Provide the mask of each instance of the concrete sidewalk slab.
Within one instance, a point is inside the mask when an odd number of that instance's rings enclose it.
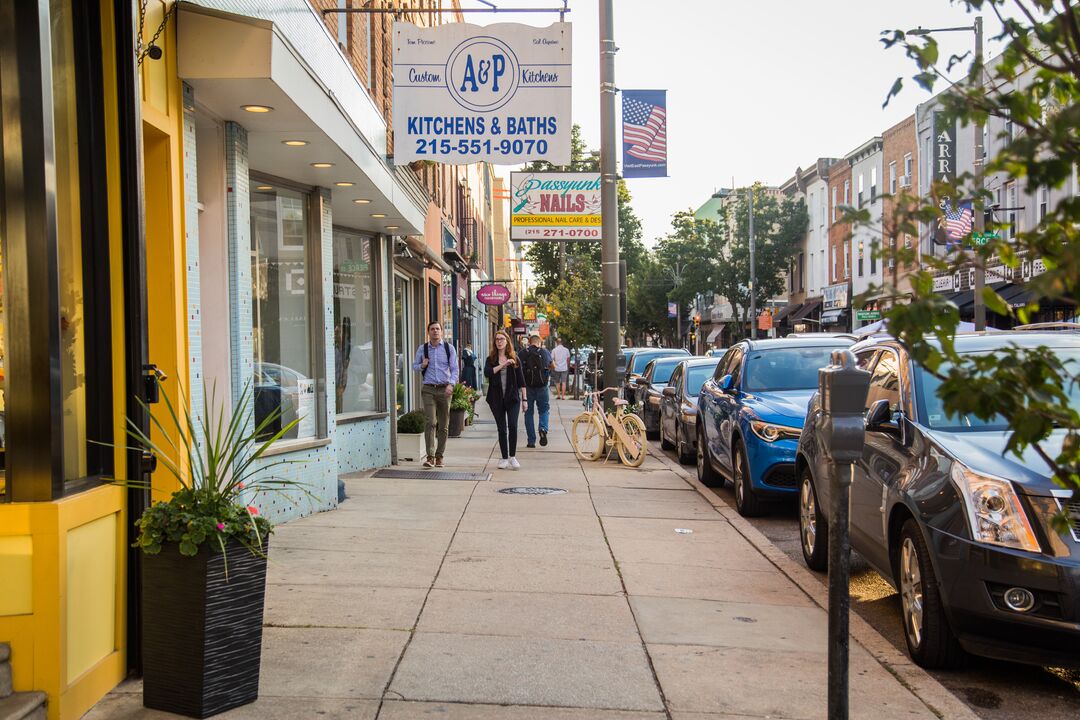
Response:
[[[679,566],[650,563],[620,563],[620,570],[628,594],[661,597],[675,597],[710,600],[755,602],[776,605],[811,606],[811,602],[807,596],[783,577],[774,572],[766,572]]]
[[[537,534],[595,537],[601,532],[600,522],[596,516],[561,516],[517,514],[468,513],[462,518],[458,532],[472,532],[518,534],[532,535]]]
[[[749,570],[765,572],[772,572],[776,569],[764,558],[752,551],[752,546],[742,539],[721,542],[706,540],[694,535],[674,535],[672,540],[663,540],[620,538],[609,538],[611,552],[619,563],[642,563],[720,569]]]
[[[414,530],[390,528],[344,527],[336,526],[291,523],[276,528],[271,540],[271,557],[278,548],[402,554],[400,553],[441,553],[449,546],[454,534],[452,530]]]
[[[265,604],[264,623],[269,626],[309,627],[313,626],[408,630],[414,626],[427,595],[427,588],[373,587],[346,585],[272,585]]]
[[[434,586],[440,589],[456,589],[494,591],[613,595],[620,594],[623,590],[613,563],[590,564],[560,559],[456,557],[447,559]]]
[[[374,720],[377,716],[380,700],[325,698],[290,698],[265,696],[253,703],[215,716],[215,720],[295,720],[299,718],[317,717],[321,720]],[[179,716],[169,713],[147,709],[142,706],[141,689],[137,694],[127,693],[116,693],[106,697],[87,714],[83,716],[83,720],[176,720]]]
[[[264,628],[263,657],[259,693],[264,697],[381,698],[410,633],[397,631],[330,628]]]
[[[442,560],[442,554],[417,554],[374,553],[280,548],[271,551],[266,580],[270,584],[300,585],[305,584],[336,585],[360,585],[384,587],[428,587]]]
[[[564,558],[574,561],[592,564],[608,564],[611,560],[611,553],[602,537],[566,537],[558,535],[510,535],[494,533],[478,533],[462,532],[455,536],[449,552],[448,558],[461,556],[533,558],[531,559]]]
[[[629,710],[662,710],[663,706],[641,644],[530,638],[515,638],[427,633],[416,633],[390,686],[390,692],[403,699]]]
[[[664,713],[643,713],[622,711],[525,706],[467,704],[463,703],[432,703],[389,700],[383,705],[379,720],[412,720],[428,718],[437,718],[441,720],[660,720],[667,717]]]

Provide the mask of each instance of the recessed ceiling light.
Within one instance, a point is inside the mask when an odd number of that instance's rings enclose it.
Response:
[[[329,168],[334,166],[334,164],[329,162],[315,162],[310,165],[315,168],[321,168],[319,169]]]
[[[243,110],[252,113],[267,113],[271,112],[275,109],[269,106],[252,104],[248,105],[241,106]]]
[[[386,228],[384,229],[391,230],[398,230],[400,226],[392,225],[388,225],[384,227]]]
[[[341,182],[337,182],[334,184],[338,187],[350,187],[354,186],[354,182],[342,181]]]
[[[372,213],[369,217],[376,218],[385,218],[387,214],[381,213]]]
[[[268,191],[273,189],[273,187],[268,185],[261,185],[256,187],[256,190],[263,191]]]
[[[292,147],[300,147],[308,145],[308,141],[304,140],[295,139],[293,140],[286,140],[281,142],[286,145]]]
[[[355,199],[353,202],[360,205],[369,204],[371,201],[368,199],[359,198],[361,199]]]

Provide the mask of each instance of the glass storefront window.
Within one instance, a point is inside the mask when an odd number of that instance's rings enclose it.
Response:
[[[333,237],[333,286],[336,410],[339,414],[377,411],[382,409],[381,377],[376,360],[375,347],[376,312],[377,302],[374,291],[373,240],[369,237],[344,230],[335,229]]]
[[[394,281],[395,360],[397,383],[395,393],[397,414],[400,415],[412,410],[412,395],[413,373],[411,367],[412,357],[410,350],[413,325],[411,318],[412,308],[410,300],[412,281],[400,275],[395,275]]]
[[[286,188],[272,187],[267,190],[252,190],[251,195],[251,249],[252,265],[255,422],[258,426],[279,406],[282,410],[281,418],[266,429],[269,435],[296,418],[300,421],[284,437],[292,439],[315,438],[317,427],[316,373],[314,368],[311,336],[308,259],[309,234],[308,195]]]

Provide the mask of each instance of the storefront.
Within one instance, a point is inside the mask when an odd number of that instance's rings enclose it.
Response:
[[[851,332],[850,301],[850,284],[844,283],[823,287],[823,295],[822,310],[820,320],[820,330],[830,332]]]

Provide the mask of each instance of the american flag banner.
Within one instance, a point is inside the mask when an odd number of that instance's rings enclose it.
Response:
[[[948,247],[957,245],[972,232],[974,221],[973,205],[970,201],[959,203],[955,208],[950,199],[946,199],[940,204],[945,216],[939,221],[940,226],[945,232]]]
[[[628,178],[641,177],[667,177],[667,147],[666,90],[627,90],[622,92],[623,128],[623,176]]]

